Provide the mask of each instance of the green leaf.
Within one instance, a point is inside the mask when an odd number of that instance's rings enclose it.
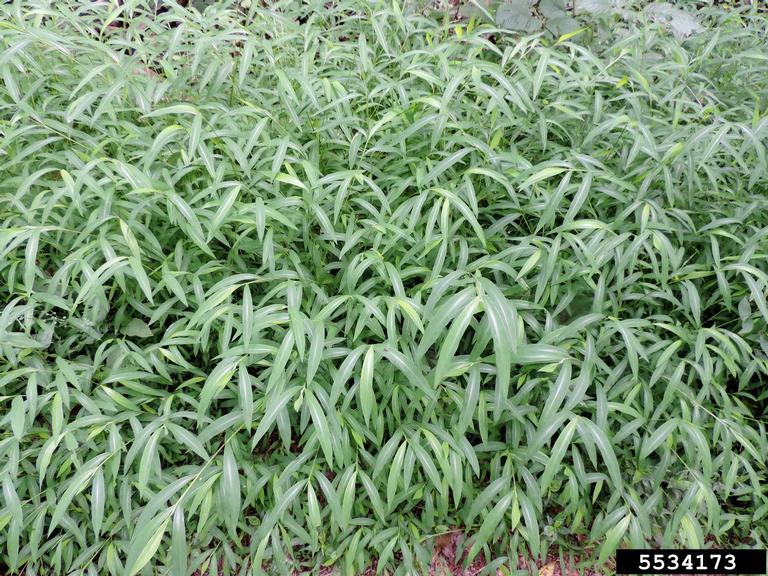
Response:
[[[437,364],[434,371],[434,376],[435,386],[439,385],[453,360],[460,341],[463,336],[480,304],[480,298],[475,298],[461,313],[453,322],[444,340],[439,352]]]
[[[462,160],[465,156],[471,152],[471,149],[464,148],[455,152],[444,159],[431,169],[429,173],[425,177],[421,185],[426,185],[430,183],[453,166]]]
[[[237,368],[240,358],[225,358],[213,369],[206,380],[200,395],[200,399],[197,411],[198,426],[207,412],[213,400],[223,389],[228,384]]]
[[[252,448],[256,446],[260,440],[277,420],[279,414],[285,409],[287,405],[293,397],[299,391],[299,387],[293,387],[283,391],[276,396],[267,398],[265,414],[260,421],[258,426],[253,436],[251,444]]]
[[[333,443],[331,438],[331,434],[327,419],[319,403],[312,393],[307,393],[306,400],[312,420],[315,426],[317,436],[325,457],[327,465],[333,467]]]
[[[640,454],[641,459],[647,458],[654,451],[677,429],[679,422],[677,418],[674,418],[665,422],[656,428],[643,444]]]
[[[68,510],[75,496],[82,492],[90,482],[93,477],[110,455],[108,454],[102,454],[86,462],[75,476],[66,483],[67,487],[58,499],[48,529],[48,535],[52,534],[56,527],[60,524]]]
[[[543,344],[525,344],[518,346],[517,353],[512,354],[512,363],[525,365],[530,364],[554,363],[561,362],[571,357],[563,350],[554,346]]]
[[[172,523],[172,541],[171,546],[172,568],[172,573],[176,576],[185,576],[188,572],[188,549],[187,545],[185,521],[183,508],[178,504],[174,508]]]
[[[102,469],[98,468],[93,477],[91,495],[91,520],[94,533],[97,538],[100,536],[105,511],[106,491],[104,475]]]
[[[314,379],[321,362],[325,343],[325,329],[324,325],[318,322],[313,322],[313,326],[312,335],[310,343],[310,348],[307,360],[307,382],[312,383]]]
[[[275,525],[279,522],[286,510],[293,502],[298,495],[304,488],[306,484],[304,481],[300,481],[289,488],[277,501],[273,509],[269,511],[262,525],[257,532],[259,534],[269,533]]]
[[[603,565],[607,561],[609,557],[613,555],[617,549],[630,523],[631,518],[628,514],[614,526],[609,529],[606,534],[596,563],[598,566]]]
[[[137,527],[128,549],[128,554],[126,564],[126,574],[129,576],[134,576],[153,558],[159,547],[168,524],[171,518],[171,511],[167,510],[159,514],[145,525]]]
[[[322,516],[319,501],[311,482],[307,482],[307,497],[308,517],[310,525],[317,528],[322,524]]]
[[[512,502],[513,497],[513,493],[509,492],[502,497],[484,519],[480,528],[468,553],[466,561],[468,563],[472,561],[480,551],[500,525],[501,521]]]
[[[482,297],[486,315],[493,337],[497,371],[497,383],[494,414],[494,418],[497,422],[501,413],[501,408],[508,395],[512,357],[517,351],[518,344],[516,336],[517,330],[517,317],[516,310],[512,307],[499,289],[487,279],[483,278],[479,281],[483,291]]]
[[[254,407],[252,386],[249,373],[245,364],[241,362],[238,367],[238,395],[241,409],[243,413],[243,420],[247,431],[250,431],[253,423],[253,413]]]
[[[388,476],[386,490],[387,509],[391,510],[394,504],[402,472],[403,463],[407,447],[408,447],[407,442],[403,442],[396,452],[391,465]]]
[[[417,441],[409,442],[410,448],[418,460],[424,472],[433,485],[440,493],[445,492],[441,478],[433,460],[431,457]]]
[[[607,469],[615,490],[619,492],[623,491],[624,485],[618,461],[612,446],[606,434],[596,425],[591,421],[580,417],[577,421],[577,426],[582,437],[587,437],[592,443],[596,444],[602,455],[604,463]]]
[[[10,414],[11,429],[14,436],[17,440],[21,440],[24,435],[26,414],[24,401],[21,396],[17,396],[12,399]]]
[[[555,413],[559,410],[569,391],[571,382],[571,364],[565,360],[561,365],[560,372],[552,388],[544,406],[540,419],[541,422],[547,422],[551,420]]]
[[[531,551],[535,558],[539,556],[541,546],[540,539],[540,532],[536,512],[528,496],[519,492],[518,497],[522,513],[525,526],[525,535],[530,547]]]
[[[165,426],[173,435],[176,440],[201,458],[206,461],[210,458],[202,442],[190,431],[178,425],[169,422]]]
[[[134,318],[121,330],[123,334],[130,337],[137,338],[147,338],[153,335],[152,331],[146,323],[140,319]]]
[[[561,464],[566,452],[569,447],[578,423],[578,417],[576,417],[563,429],[553,447],[543,473],[539,484],[542,494],[545,494],[551,482],[557,473],[561,472]]]
[[[168,115],[176,115],[180,114],[193,115],[197,115],[200,113],[195,106],[187,104],[177,104],[169,106],[152,111],[144,116],[150,118]]]
[[[455,431],[457,436],[463,435],[469,425],[472,421],[477,410],[480,391],[480,385],[481,381],[480,374],[480,369],[476,366],[470,370],[465,389],[458,423]]]
[[[236,461],[231,447],[227,444],[224,449],[221,482],[221,494],[225,509],[224,511],[227,524],[231,534],[235,534],[237,530],[237,522],[241,513],[241,499],[240,478]]]
[[[373,387],[373,379],[375,359],[375,347],[369,346],[364,356],[359,387],[360,404],[365,422],[368,423],[376,403],[375,394]]]

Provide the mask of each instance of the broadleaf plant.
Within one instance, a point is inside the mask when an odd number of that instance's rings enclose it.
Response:
[[[586,564],[610,563],[617,546],[765,546],[768,535],[768,304],[768,66],[765,16],[753,9],[706,9],[706,28],[680,39],[653,22],[627,20],[610,36],[529,34],[479,22],[427,16],[410,4],[359,0],[220,3],[201,11],[168,3],[157,13],[143,4],[30,0],[1,6],[0,45],[0,572],[11,574],[316,574],[332,565],[344,574],[427,574],[438,556],[440,535],[457,535],[455,562],[508,573],[551,554],[577,550]]]

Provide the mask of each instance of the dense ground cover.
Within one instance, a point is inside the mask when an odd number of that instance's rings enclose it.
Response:
[[[592,564],[607,562],[616,546],[766,545],[768,534],[768,439],[766,432],[768,361],[768,60],[765,16],[745,9],[702,14],[708,30],[681,42],[659,25],[613,24],[610,38],[587,30],[569,38],[517,34],[403,11],[399,3],[349,3],[252,7],[247,16],[221,7],[202,15],[180,9],[109,29],[107,8],[77,2],[3,7],[0,31],[0,476],[0,572],[35,574],[186,574],[213,566],[225,573],[316,571],[323,562],[354,575],[377,560],[377,571],[426,574],[438,534],[459,529],[467,559],[486,554],[490,572],[557,549],[590,549]]]

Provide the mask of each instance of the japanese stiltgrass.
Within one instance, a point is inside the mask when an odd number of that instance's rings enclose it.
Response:
[[[323,564],[353,575],[373,565],[379,573],[427,574],[435,535],[459,529],[466,563],[482,554],[502,572],[553,550],[591,550],[591,563],[609,562],[616,546],[763,545],[768,537],[768,302],[768,59],[765,17],[749,10],[708,11],[706,30],[682,42],[658,24],[617,23],[612,40],[521,35],[469,21],[434,20],[405,5],[351,1],[212,6],[204,13],[178,7],[156,16],[134,3],[20,2],[2,7],[0,36],[0,572],[71,575],[317,573]]]

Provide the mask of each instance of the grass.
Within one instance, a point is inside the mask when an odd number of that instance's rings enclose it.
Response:
[[[765,546],[768,538],[768,303],[768,61],[765,16],[750,9],[704,9],[707,30],[681,42],[660,25],[614,22],[609,38],[586,30],[569,38],[517,34],[470,22],[436,21],[396,2],[254,3],[247,14],[222,4],[202,14],[177,7],[155,18],[98,3],[32,1],[3,6],[0,27],[0,356],[0,571],[15,574],[208,574],[314,573],[331,564],[343,573],[425,574],[440,536],[460,530],[458,557],[510,574],[520,554],[529,560],[568,550],[589,551],[593,566],[609,564],[617,546]]]

